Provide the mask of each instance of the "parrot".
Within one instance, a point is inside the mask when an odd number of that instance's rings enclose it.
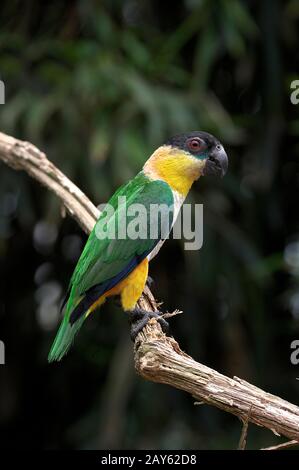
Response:
[[[193,183],[203,176],[224,176],[228,168],[228,158],[223,146],[212,134],[202,131],[195,131],[176,135],[170,138],[153,152],[149,159],[145,162],[141,171],[132,179],[119,188],[112,196],[107,204],[115,210],[108,216],[105,208],[101,213],[87,241],[71,277],[66,296],[61,308],[63,315],[62,321],[48,356],[48,362],[60,361],[70,348],[77,333],[88,316],[102,305],[109,297],[118,296],[123,310],[133,317],[131,334],[133,341],[150,318],[156,317],[164,332],[169,325],[159,312],[148,312],[136,307],[148,280],[149,263],[158,253],[165,240],[163,221],[159,218],[145,222],[149,224],[157,224],[154,236],[149,236],[142,238],[118,236],[117,230],[123,229],[127,221],[122,205],[125,199],[127,209],[137,204],[148,210],[151,204],[162,204],[173,210],[169,212],[169,232],[173,226],[183,203]],[[100,227],[112,227],[116,227],[115,237],[98,237],[97,232]]]

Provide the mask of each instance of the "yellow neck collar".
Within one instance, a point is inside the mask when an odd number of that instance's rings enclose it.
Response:
[[[144,173],[151,179],[159,179],[165,181],[174,190],[178,191],[182,196],[186,197],[194,181],[198,179],[201,176],[204,165],[204,161],[198,159],[179,149],[174,148],[170,146],[161,146],[155,151],[145,164],[143,168]]]

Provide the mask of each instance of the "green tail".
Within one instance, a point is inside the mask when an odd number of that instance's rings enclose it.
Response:
[[[48,361],[51,362],[56,361],[60,361],[65,354],[67,353],[73,342],[75,336],[81,327],[86,317],[84,314],[81,318],[79,318],[72,326],[69,321],[68,315],[66,315],[63,320],[58,331],[48,356]]]

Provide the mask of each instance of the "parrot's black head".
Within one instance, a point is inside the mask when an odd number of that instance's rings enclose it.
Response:
[[[194,157],[205,162],[202,173],[204,175],[214,175],[223,177],[227,171],[228,165],[228,157],[221,143],[212,135],[206,132],[200,131],[195,131],[193,132],[176,135],[167,140],[164,144],[177,148]]]

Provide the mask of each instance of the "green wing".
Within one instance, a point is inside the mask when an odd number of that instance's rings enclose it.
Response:
[[[69,348],[76,333],[80,328],[86,317],[86,312],[91,304],[104,293],[124,278],[150,253],[167,229],[166,224],[171,228],[173,212],[169,213],[169,219],[158,217],[151,225],[158,225],[156,233],[151,233],[150,220],[146,219],[147,227],[142,227],[147,235],[145,239],[132,239],[128,237],[120,238],[119,230],[126,228],[137,214],[133,214],[125,219],[126,215],[124,203],[119,203],[119,196],[125,196],[127,208],[132,208],[132,204],[140,204],[149,214],[150,204],[162,204],[169,208],[173,206],[173,195],[169,186],[164,181],[151,181],[141,172],[132,180],[117,191],[112,197],[108,203],[114,211],[110,217],[105,208],[90,235],[78,262],[70,282],[69,295],[65,310],[65,315],[49,355],[49,361],[60,360]],[[115,238],[108,237],[99,239],[99,232],[104,230],[111,235],[115,229]]]

